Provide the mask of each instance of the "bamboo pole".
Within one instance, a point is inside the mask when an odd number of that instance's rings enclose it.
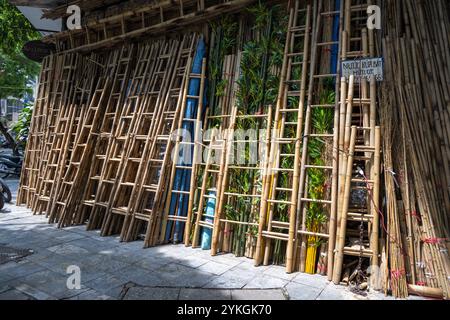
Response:
[[[348,152],[348,159],[346,164],[345,185],[344,184],[343,203],[341,213],[341,221],[339,233],[337,239],[337,249],[334,266],[333,277],[333,281],[335,284],[339,284],[341,279],[342,267],[344,252],[347,221],[347,217],[348,209],[350,201],[350,195],[351,179],[353,167],[353,160],[355,147],[356,135],[357,130],[356,126],[351,126],[351,134]]]
[[[372,218],[372,230],[370,234],[370,245],[372,252],[372,257],[371,262],[372,270],[374,271],[371,275],[371,283],[375,285],[375,289],[380,289],[377,285],[379,282],[378,274],[379,262],[379,215],[378,211],[380,207],[379,205],[380,189],[380,175],[381,159],[380,155],[381,151],[381,132],[380,127],[375,127],[375,141],[374,146],[375,146],[373,166],[371,171],[372,175],[371,180],[374,181],[372,193],[371,198],[371,206],[370,206]]]

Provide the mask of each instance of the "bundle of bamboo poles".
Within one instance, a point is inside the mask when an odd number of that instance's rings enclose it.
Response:
[[[385,140],[384,150],[386,191],[388,200],[387,215],[387,243],[390,283],[386,283],[385,290],[391,289],[395,296],[406,296],[409,292],[436,296],[436,288],[441,297],[449,298],[449,289],[450,263],[449,254],[450,170],[450,138],[449,91],[448,80],[450,75],[449,62],[449,22],[445,14],[449,9],[449,2],[440,0],[431,2],[414,1],[385,1],[383,9],[386,15],[383,38],[383,51],[386,62],[386,80],[380,92],[383,102],[381,111]]]

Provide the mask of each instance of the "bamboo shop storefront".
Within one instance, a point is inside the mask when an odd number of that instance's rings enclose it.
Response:
[[[225,252],[254,259],[255,265],[282,264],[288,272],[319,273],[337,284],[351,285],[362,291],[368,287],[401,297],[414,293],[449,298],[449,249],[450,173],[448,90],[443,79],[450,77],[445,44],[449,22],[443,17],[449,4],[442,0],[431,3],[420,1],[321,0],[259,1],[244,0],[156,1],[77,1],[83,15],[82,28],[49,35],[43,41],[55,44],[56,51],[43,59],[40,79],[17,202],[32,208],[36,214],[44,214],[60,227],[86,223],[88,230],[100,229],[102,237],[119,234],[122,241],[143,241],[143,247],[174,243],[211,250],[212,256]],[[379,62],[365,63],[372,68],[384,65],[384,79],[341,70],[345,62],[372,58]],[[382,30],[367,28],[367,7],[378,4],[384,14]],[[66,16],[66,5],[47,10],[43,16],[54,19]]]

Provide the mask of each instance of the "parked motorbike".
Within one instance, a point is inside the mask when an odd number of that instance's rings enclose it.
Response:
[[[2,178],[6,178],[10,176],[11,175],[20,176],[22,165],[23,160],[21,156],[8,155],[4,154],[0,154],[0,174]]]
[[[7,203],[11,202],[12,198],[12,195],[10,190],[6,183],[0,177],[0,209],[2,209],[3,208],[5,203]]]

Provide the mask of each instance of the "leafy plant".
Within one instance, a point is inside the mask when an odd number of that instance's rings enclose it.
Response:
[[[20,114],[19,113],[18,121],[12,125],[11,130],[15,133],[16,139],[17,144],[21,147],[25,147],[30,127],[31,119],[32,118],[33,106],[32,104],[27,104],[22,110]]]

